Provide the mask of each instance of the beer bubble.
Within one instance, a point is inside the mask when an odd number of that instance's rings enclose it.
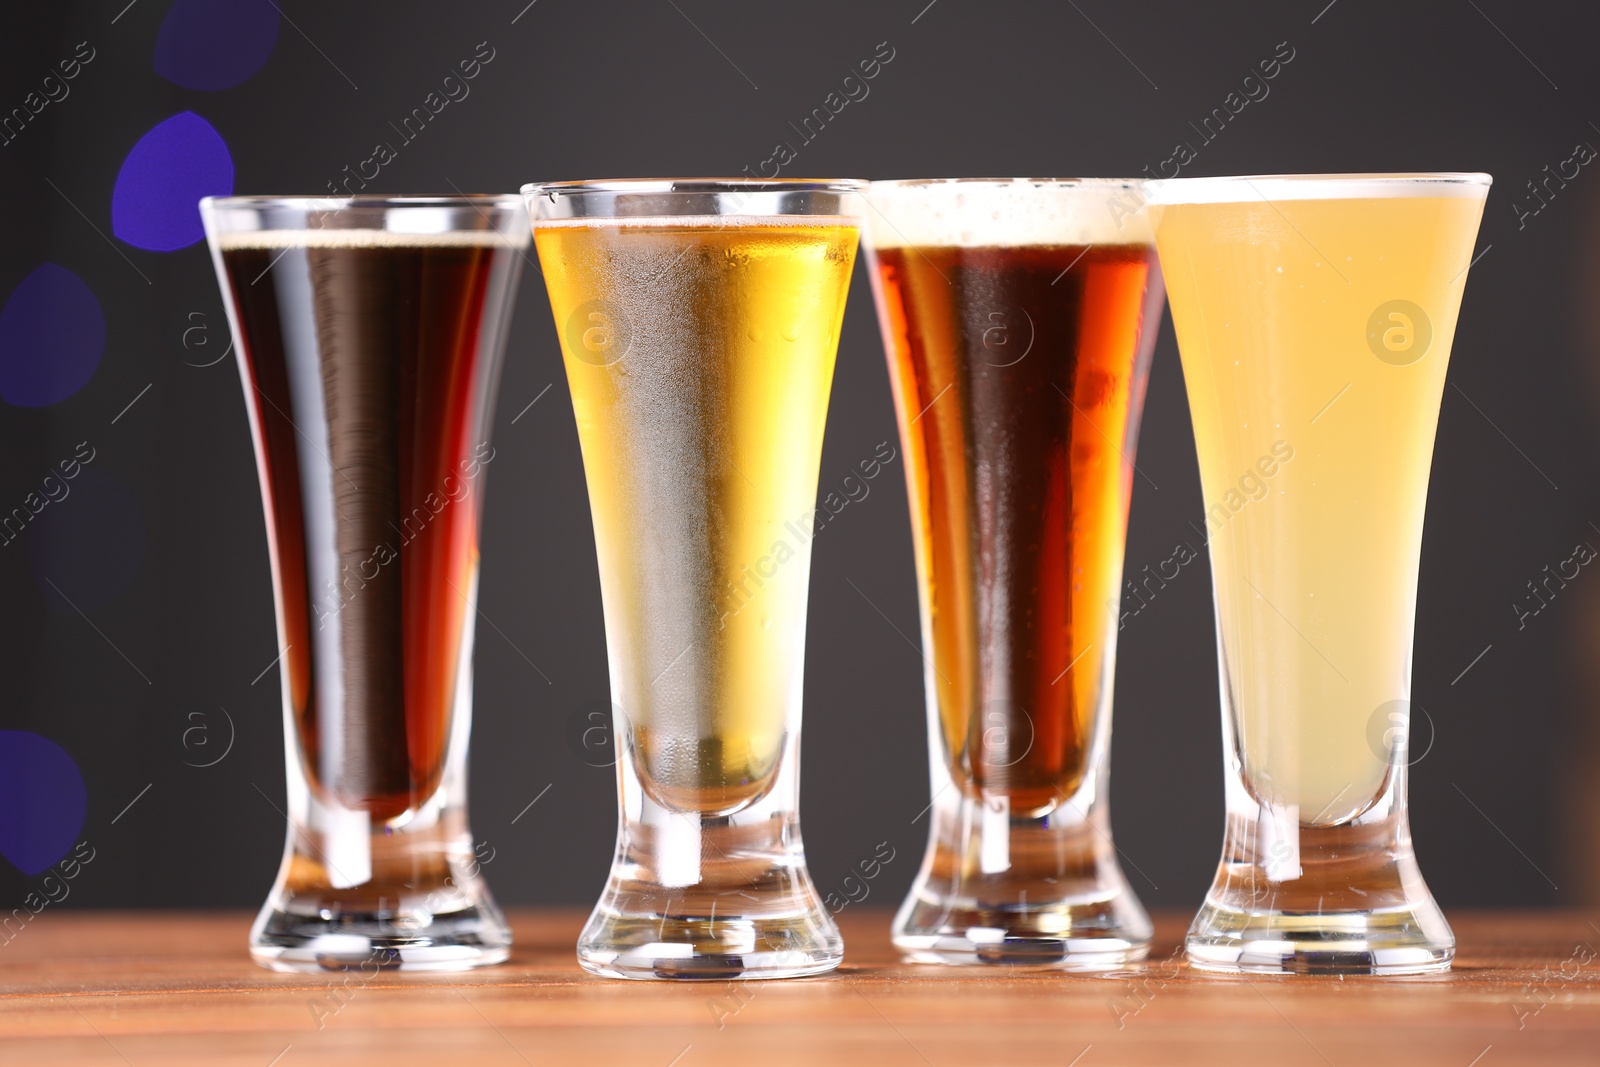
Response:
[[[1397,299],[1380,304],[1370,315],[1366,327],[1366,337],[1369,348],[1381,361],[1396,366],[1407,366],[1423,358],[1430,348],[1432,337],[1431,320],[1421,307],[1409,300]]]
[[[1411,766],[1421,761],[1431,750],[1435,737],[1432,719],[1424,709],[1407,700],[1397,699],[1381,703],[1369,716],[1365,734],[1369,748],[1376,757],[1391,766]],[[1413,711],[1421,714],[1420,729],[1413,729],[1419,724],[1413,721]]]
[[[590,300],[577,307],[568,318],[565,331],[568,352],[577,359],[594,366],[607,366],[620,360],[628,352],[632,338],[631,326],[626,316],[611,303],[603,300]]]

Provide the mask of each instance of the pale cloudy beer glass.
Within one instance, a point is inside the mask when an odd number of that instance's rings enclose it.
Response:
[[[904,449],[920,592],[932,792],[929,846],[922,869],[894,923],[894,942],[914,961],[1092,968],[1120,965],[1147,953],[1151,923],[1123,875],[1111,837],[1107,797],[1111,716],[1126,528],[1140,415],[1164,289],[1138,183],[1125,180],[965,180],[873,182],[867,244]]]
[[[466,764],[472,702],[472,655],[479,566],[478,533],[486,471],[495,454],[488,437],[501,358],[528,236],[520,199],[494,196],[207,199],[200,205],[238,353],[263,495],[273,576],[287,749],[289,830],[279,878],[250,935],[255,960],[278,970],[461,969],[506,959],[511,935],[479,872],[494,846],[476,847],[466,819]]]
[[[595,531],[619,752],[620,827],[612,875],[578,943],[579,962],[593,973],[624,978],[773,978],[817,973],[838,965],[843,944],[806,871],[798,824],[798,761],[810,546],[789,531],[814,516],[820,452],[842,315],[859,235],[859,182],[696,180],[571,183],[524,187],[576,413]]]
[[[1188,957],[1199,967],[1262,972],[1415,973],[1449,968],[1455,939],[1420,875],[1411,842],[1406,799],[1409,706],[1418,566],[1430,464],[1452,338],[1490,178],[1482,173],[1181,179],[1149,183],[1150,209],[1176,324],[1199,457],[1215,595],[1227,792],[1226,837],[1216,879],[1187,936]]]

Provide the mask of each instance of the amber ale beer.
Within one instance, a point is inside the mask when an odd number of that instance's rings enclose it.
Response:
[[[465,813],[465,754],[471,709],[471,666],[478,573],[478,526],[487,467],[493,459],[489,422],[515,284],[527,245],[525,210],[512,198],[356,198],[352,200],[226,199],[204,204],[212,249],[237,339],[271,548],[289,757],[289,839],[277,886],[251,937],[257,961],[283,970],[360,965],[377,953],[384,967],[457,968],[504,959],[510,935],[482,884]]]
[[[971,913],[971,925],[1006,929],[1024,939],[1053,925],[1032,920],[1076,892],[1049,833],[1088,819],[1107,738],[1130,479],[1149,354],[1164,289],[1136,191],[1118,183],[1015,182],[874,182],[870,220],[873,276],[905,450],[922,604],[930,713],[938,739],[933,786],[946,818],[936,821],[932,876],[915,890],[936,913],[948,904]],[[1084,860],[1087,893],[1111,898],[1123,891],[1115,865],[1097,872]],[[928,947],[901,928],[902,948]],[[1056,938],[1044,937],[1043,954],[1059,949]],[[1029,851],[1037,848],[1045,866],[1030,866]],[[1083,836],[1066,851],[1095,845]],[[946,945],[960,931],[940,928]]]

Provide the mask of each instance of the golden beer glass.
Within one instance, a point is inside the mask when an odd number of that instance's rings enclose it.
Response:
[[[843,943],[805,868],[798,818],[799,743],[810,546],[788,532],[813,520],[823,434],[840,326],[858,240],[859,182],[691,180],[565,183],[524,187],[574,403],[595,528],[619,758],[620,827],[612,875],[578,943],[580,963],[595,974],[633,978],[772,978],[817,973],[838,965]]]

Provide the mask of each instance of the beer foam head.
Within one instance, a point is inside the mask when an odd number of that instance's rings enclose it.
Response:
[[[1146,213],[1142,181],[1117,179],[1000,179],[996,180],[946,179],[872,182],[868,190],[867,237],[872,247],[946,247],[1100,245],[1150,245],[1154,241]]]
[[[1431,173],[1267,175],[1163,179],[1146,182],[1146,193],[1152,206],[1287,201],[1427,197],[1436,198],[1485,197],[1492,180],[1487,173]]]
[[[219,250],[242,249],[327,248],[345,249],[376,248],[499,247],[524,248],[529,244],[529,234],[524,230],[508,233],[491,230],[459,230],[425,233],[413,233],[366,228],[333,228],[329,229],[283,229],[221,232],[212,236]]]
[[[766,215],[723,214],[692,215],[588,216],[553,219],[536,219],[531,223],[534,229],[574,228],[579,229],[738,229],[742,228],[858,226],[861,220],[852,216],[800,214]]]

